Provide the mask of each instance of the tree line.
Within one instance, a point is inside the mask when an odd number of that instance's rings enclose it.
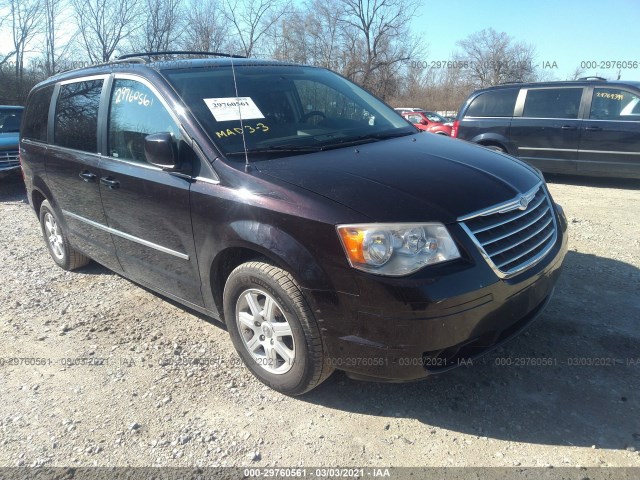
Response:
[[[172,50],[189,50],[223,52],[252,57],[269,58],[330,68],[363,86],[391,104],[454,111],[472,90],[502,82],[535,80],[541,78],[540,70],[534,66],[536,55],[534,47],[492,29],[483,30],[457,42],[457,50],[448,60],[436,61],[429,58],[428,44],[409,29],[419,4],[405,0],[309,0],[302,5],[287,0],[0,0],[0,33],[12,43],[0,46],[0,104],[23,104],[29,90],[38,81],[65,70],[109,61],[124,53]]]

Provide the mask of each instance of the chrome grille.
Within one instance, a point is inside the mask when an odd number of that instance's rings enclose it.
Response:
[[[541,183],[529,192],[508,202],[461,219],[461,224],[474,241],[489,264],[503,277],[512,276],[534,265],[546,255],[556,241],[557,235],[557,228],[554,210],[549,197],[543,185]],[[529,202],[524,209],[520,201],[523,197]]]
[[[18,150],[12,150],[10,151],[0,151],[0,168],[7,167],[18,166],[19,164]]]

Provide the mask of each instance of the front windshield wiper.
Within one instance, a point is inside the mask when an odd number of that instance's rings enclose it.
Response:
[[[394,131],[390,131],[374,133],[370,133],[354,137],[345,138],[333,143],[325,144],[321,147],[324,149],[338,148],[344,146],[368,143],[372,141],[378,141],[412,135],[417,132],[411,131],[404,131],[399,132],[395,130]]]
[[[244,155],[245,153],[250,154],[259,154],[282,153],[301,153],[322,151],[325,148],[318,146],[285,145],[279,145],[277,146],[249,148],[245,150],[225,153],[228,155]]]

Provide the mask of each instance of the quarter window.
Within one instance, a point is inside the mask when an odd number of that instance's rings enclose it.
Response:
[[[97,152],[97,119],[103,80],[90,80],[61,85],[57,103],[54,130],[55,145],[94,153]]]
[[[582,88],[550,88],[546,89],[532,89],[528,90],[523,111],[523,117],[538,118],[554,118],[577,119],[583,90]]]
[[[640,120],[640,97],[627,91],[618,89],[606,88],[595,88],[589,118],[603,120]]]
[[[172,117],[151,89],[138,81],[126,79],[115,79],[110,101],[108,133],[108,150],[110,156],[139,162],[147,162],[144,151],[144,140],[147,135],[158,133],[170,133],[177,142],[181,137],[179,129]]]
[[[23,138],[46,142],[47,140],[47,134],[48,116],[51,98],[53,91],[53,85],[43,88],[34,92],[28,104],[25,114],[25,118],[24,127],[22,133]]]
[[[473,117],[509,117],[513,116],[515,104],[519,89],[502,89],[483,93],[476,97],[469,106],[464,116]]]

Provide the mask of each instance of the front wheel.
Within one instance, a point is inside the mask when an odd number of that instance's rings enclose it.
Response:
[[[73,270],[88,264],[90,259],[76,250],[71,246],[67,237],[55,213],[48,200],[45,200],[41,206],[39,215],[43,236],[49,252],[55,263],[62,268],[66,270]]]
[[[311,390],[327,378],[334,371],[326,362],[322,339],[315,319],[303,296],[300,288],[288,272],[269,264],[255,261],[240,265],[229,275],[224,290],[224,308],[226,324],[235,347],[245,364],[260,381],[277,391],[289,395],[298,395]]]

